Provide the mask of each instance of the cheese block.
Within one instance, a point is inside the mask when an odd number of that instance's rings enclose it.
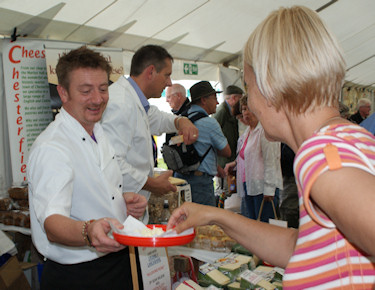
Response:
[[[219,271],[220,270],[214,269],[206,274],[209,278],[213,280],[215,283],[220,285],[223,286],[227,285],[230,281],[229,277],[228,277]]]
[[[247,264],[244,264],[240,262],[236,262],[234,263],[229,263],[221,265],[218,269],[229,277],[233,281],[237,275],[238,276],[241,272],[248,269]]]
[[[199,267],[198,277],[200,286],[201,285],[207,287],[212,284],[219,287],[225,286],[226,284],[230,283],[230,278],[225,275],[218,270],[216,268],[213,264],[205,263]]]
[[[241,290],[246,288],[241,288],[240,283],[238,282],[233,282],[229,284],[228,283],[227,288],[230,290]]]
[[[262,279],[262,277],[256,274],[249,270],[245,270],[247,271],[242,272],[240,276],[241,280],[240,282],[240,286],[244,288],[248,288],[253,289],[255,285],[257,285]]]
[[[263,279],[257,283],[256,286],[259,286],[265,289],[266,290],[274,290],[275,288],[275,286],[271,283]]]
[[[242,272],[240,276],[241,278],[240,286],[247,289],[249,288],[252,289],[259,287],[261,287],[267,290],[272,290],[276,288],[273,284],[267,281],[261,276],[256,273],[249,270],[245,270],[247,271]]]
[[[273,271],[274,268],[273,267],[265,266],[261,266],[263,265],[259,266],[255,269],[255,272],[259,272],[268,273],[272,271]]]
[[[282,282],[278,281],[275,281],[271,283],[273,284],[275,288],[280,289],[282,289]]]
[[[281,282],[283,278],[285,270],[281,268],[277,267],[274,268],[275,273],[273,279],[273,281],[277,281]]]
[[[237,254],[233,257],[237,260],[242,263],[246,263],[247,264],[251,262],[252,258],[251,256],[248,256],[240,254]]]
[[[202,290],[204,289],[192,280],[190,279],[187,280],[183,281],[180,285],[176,287],[176,290],[193,290],[191,289],[198,290]]]
[[[172,176],[168,178],[168,180],[171,184],[175,185],[179,185],[186,184],[187,182],[186,180],[174,177],[172,177]]]

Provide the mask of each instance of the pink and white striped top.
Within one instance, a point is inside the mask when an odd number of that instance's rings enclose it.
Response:
[[[347,240],[336,228],[332,221],[325,215],[313,206],[309,197],[311,188],[318,176],[328,170],[334,170],[343,167],[355,167],[375,175],[375,136],[357,125],[339,124],[324,127],[309,139],[303,143],[296,156],[294,163],[294,170],[299,191],[300,219],[299,234],[295,251],[286,269],[283,284],[284,289],[306,289],[310,288],[323,289],[341,288],[362,289],[373,289],[375,282],[375,259],[362,252]]]

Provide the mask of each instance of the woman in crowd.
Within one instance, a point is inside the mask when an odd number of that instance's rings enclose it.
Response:
[[[247,103],[247,96],[243,96],[240,101],[242,117],[242,122],[248,126],[244,133],[239,138],[237,147],[238,151],[236,160],[226,164],[224,170],[227,175],[237,166],[236,180],[237,182],[237,192],[241,198],[241,214],[252,219],[257,219],[260,211],[262,200],[265,201],[260,219],[265,222],[270,218],[275,218],[272,206],[270,202],[273,201],[276,189],[282,187],[282,180],[280,162],[280,142],[271,142],[266,139],[264,131],[256,116],[249,110]]]
[[[375,213],[374,209],[375,199],[375,137],[364,129],[340,117],[338,106],[341,89],[345,74],[345,63],[337,42],[327,29],[316,12],[300,5],[290,8],[282,8],[270,14],[256,29],[249,38],[244,49],[244,78],[247,88],[249,107],[262,124],[268,139],[284,142],[296,153],[294,169],[299,191],[300,207],[300,229],[283,228],[255,221],[225,210],[188,203],[174,211],[167,228],[175,227],[178,232],[190,227],[206,224],[216,224],[232,237],[262,259],[286,269],[283,281],[284,289],[303,289],[314,287],[321,289],[340,288],[373,289],[375,281]]]

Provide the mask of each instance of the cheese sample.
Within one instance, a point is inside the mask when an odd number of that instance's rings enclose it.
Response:
[[[164,234],[164,230],[161,228],[155,228],[151,229],[149,228],[145,228],[141,230],[141,235],[144,237],[156,237],[162,234],[163,232]]]

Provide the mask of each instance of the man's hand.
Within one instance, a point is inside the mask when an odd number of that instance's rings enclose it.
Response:
[[[226,176],[230,174],[233,174],[233,169],[234,169],[236,165],[236,161],[231,161],[233,162],[226,163],[224,170]]]
[[[138,218],[142,217],[145,211],[147,204],[147,200],[143,195],[134,193],[135,192],[128,192],[123,194],[124,199],[126,203],[127,210],[127,214],[132,216],[138,219]]]
[[[172,176],[173,171],[170,170],[166,172],[157,177],[148,177],[148,178],[145,185],[144,185],[143,189],[150,191],[158,195],[162,195],[166,194],[171,191],[176,193],[177,189],[178,188],[174,185],[170,183],[168,179]]]
[[[217,176],[221,178],[225,178],[226,176],[226,174],[224,170],[221,166],[218,165],[217,168],[217,172],[218,170]]]
[[[111,228],[107,220],[111,220],[112,224],[118,228],[122,230],[123,226],[118,220],[111,218],[104,218],[95,221],[88,226],[87,231],[89,237],[92,245],[97,251],[105,253],[116,252],[125,248],[125,247],[113,239],[109,238],[107,234],[110,232]]]
[[[175,122],[179,124],[175,126],[178,130],[179,135],[183,135],[184,142],[186,145],[193,144],[198,139],[199,133],[198,129],[195,126],[188,118],[184,117],[178,117]]]
[[[48,239],[52,242],[72,247],[79,247],[86,246],[86,243],[82,235],[84,221],[80,221],[74,220],[68,217],[57,214],[53,214],[46,218],[44,226]],[[113,218],[101,218],[88,224],[87,229],[87,234],[92,245],[97,251],[105,253],[116,252],[124,248],[125,247],[107,235],[110,232],[111,228],[107,220],[109,219],[117,228],[122,229],[123,225],[117,220]]]

